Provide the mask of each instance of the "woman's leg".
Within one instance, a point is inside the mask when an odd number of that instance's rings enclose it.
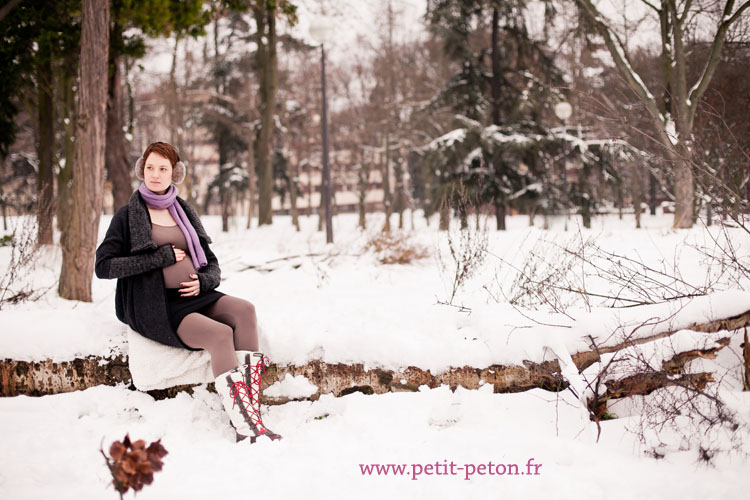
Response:
[[[236,350],[244,350],[257,351],[259,346],[256,314],[254,305],[246,300],[233,296],[225,295],[212,304],[203,309],[201,312],[212,319],[230,326],[234,331],[234,345]]]
[[[209,351],[214,378],[238,366],[235,352],[233,331],[231,327],[221,322],[216,321],[200,313],[189,313],[181,322],[177,330],[177,334],[184,343],[190,347],[203,349]]]

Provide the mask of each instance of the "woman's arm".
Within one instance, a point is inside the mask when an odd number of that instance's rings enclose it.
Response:
[[[113,218],[103,241],[96,251],[95,274],[99,279],[111,279],[127,277],[174,264],[176,260],[174,250],[170,244],[163,245],[154,250],[135,255],[129,255],[125,236],[128,230],[126,214],[127,206],[123,210],[119,210]]]

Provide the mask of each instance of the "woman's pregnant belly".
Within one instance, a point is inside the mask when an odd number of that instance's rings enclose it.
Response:
[[[182,288],[181,283],[194,280],[190,276],[191,272],[193,274],[197,273],[190,256],[187,252],[185,258],[181,261],[169,266],[163,268],[165,284],[166,288]]]

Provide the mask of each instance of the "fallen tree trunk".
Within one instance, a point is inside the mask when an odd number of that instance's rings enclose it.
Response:
[[[454,389],[459,386],[474,390],[485,384],[491,384],[494,392],[519,392],[539,387],[551,390],[558,390],[566,385],[555,373],[555,363],[536,364],[528,363],[524,366],[507,366],[495,365],[481,369],[466,366],[451,369],[437,374],[415,367],[409,367],[396,371],[377,368],[365,369],[364,364],[334,364],[316,360],[301,365],[271,365],[263,378],[263,389],[289,375],[302,375],[318,387],[318,391],[308,399],[317,400],[323,393],[341,396],[355,392],[378,394],[390,392],[417,391],[422,384],[431,387],[447,385]],[[27,395],[36,396],[79,390],[98,385],[131,384],[131,377],[126,360],[119,356],[111,360],[102,360],[97,358],[77,359],[71,362],[55,363],[50,361],[30,362],[7,360],[0,362],[0,395],[5,396]],[[162,390],[146,391],[157,399],[172,397],[183,391],[192,392],[194,385],[184,385]],[[289,399],[263,397],[266,403],[284,403]],[[213,383],[207,383],[209,390],[213,390]]]
[[[661,370],[655,371],[645,369],[641,372],[633,374],[617,380],[605,380],[606,392],[595,397],[588,399],[588,404],[595,418],[601,418],[607,410],[607,404],[609,400],[635,396],[639,395],[644,396],[650,394],[658,389],[674,386],[681,387],[695,391],[703,391],[709,382],[714,382],[713,374],[704,372],[694,373],[684,373],[687,363],[697,358],[714,359],[718,351],[729,345],[731,338],[723,337],[716,341],[716,345],[712,347],[703,349],[693,349],[676,353],[670,359],[664,360],[661,364]]]
[[[707,333],[713,333],[724,330],[729,331],[733,331],[750,326],[750,309],[743,313],[727,318],[720,319],[709,322],[699,323],[677,330],[663,332],[650,336],[627,341],[611,346],[595,348],[593,345],[591,350],[572,354],[572,359],[580,371],[584,370],[600,359],[601,355],[619,351],[631,346],[643,344],[663,338],[668,337],[680,330],[689,330]]]
[[[435,387],[445,384],[453,388],[460,386],[469,389],[476,389],[486,384],[491,384],[494,392],[520,392],[535,388],[557,391],[567,387],[567,383],[560,375],[560,366],[556,360],[537,363],[527,361],[520,365],[495,365],[481,369],[467,366],[455,368],[436,374],[413,366],[394,371],[377,368],[366,369],[362,364],[336,364],[315,360],[299,366],[293,365],[288,366],[272,365],[263,380],[264,388],[287,375],[303,375],[318,387],[318,391],[307,399],[315,400],[323,394],[344,395],[353,392],[373,394],[403,391],[416,391],[420,385]],[[92,357],[57,363],[50,360],[30,362],[7,359],[0,361],[0,397],[23,395],[38,396],[79,390],[98,385],[116,385],[122,383],[132,385],[126,357],[117,356],[110,359]],[[676,332],[666,332],[649,338],[572,355],[577,367],[582,370],[599,360],[601,355],[669,336]],[[725,329],[732,331],[750,324],[750,310],[740,315],[690,327],[693,331],[714,332]],[[193,386],[188,385],[147,392],[157,399],[172,397],[182,391],[192,392]],[[680,360],[673,360],[674,367],[665,367],[669,374],[701,353],[682,353]],[[266,403],[284,403],[287,399],[263,397]],[[647,387],[656,387],[661,379],[655,378]],[[624,394],[628,391],[623,389],[618,392]]]

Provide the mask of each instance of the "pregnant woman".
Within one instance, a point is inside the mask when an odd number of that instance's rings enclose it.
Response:
[[[247,438],[252,442],[261,437],[276,440],[282,437],[263,425],[260,413],[260,392],[261,376],[269,361],[258,349],[258,331],[254,306],[248,301],[224,294],[216,289],[220,281],[220,270],[217,259],[209,247],[210,241],[193,207],[177,195],[175,184],[181,183],[185,176],[185,166],[174,147],[168,143],[156,142],[149,145],[135,164],[136,176],[143,182],[130,198],[128,205],[119,208],[113,217],[104,240],[96,251],[95,273],[99,279],[117,279],[115,302],[117,318],[142,335],[165,345],[192,350],[205,350],[209,352],[216,389],[235,429],[237,441]],[[240,352],[244,363],[238,364],[236,352]]]

